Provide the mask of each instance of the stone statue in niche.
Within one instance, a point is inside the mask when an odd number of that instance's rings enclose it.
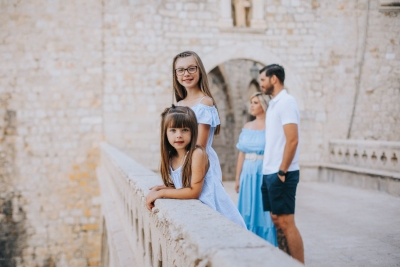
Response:
[[[249,0],[232,0],[233,3],[234,15],[235,26],[238,27],[247,27],[247,23],[249,20],[249,10],[251,6],[251,1]]]

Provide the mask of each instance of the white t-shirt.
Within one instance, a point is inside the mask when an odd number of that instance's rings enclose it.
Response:
[[[283,128],[284,125],[293,123],[298,125],[298,135],[300,131],[300,117],[297,103],[293,96],[289,95],[286,90],[282,90],[279,94],[269,101],[269,106],[266,113],[266,141],[264,153],[263,168],[263,174],[266,175],[277,173],[281,164],[283,158],[284,148],[286,143],[286,139]],[[298,143],[294,157],[291,164],[288,169],[288,171],[292,171],[299,170],[298,160],[299,156],[299,145]]]

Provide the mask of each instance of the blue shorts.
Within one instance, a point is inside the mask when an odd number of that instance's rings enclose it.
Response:
[[[263,175],[263,182],[261,187],[263,202],[264,211],[271,211],[274,215],[287,214],[295,214],[295,200],[297,185],[299,181],[299,170],[295,171],[287,172],[285,178],[285,182],[282,182],[277,173],[272,174],[268,175]]]

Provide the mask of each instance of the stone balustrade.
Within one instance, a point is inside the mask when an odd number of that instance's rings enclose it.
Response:
[[[152,185],[161,184],[161,180],[159,176],[136,162],[117,149],[108,144],[103,143],[101,147],[101,161],[97,169],[98,177],[101,187],[103,226],[102,255],[102,266],[130,266],[216,266],[220,267],[229,266],[302,266],[302,265],[265,241],[252,233],[240,227],[207,206],[196,200],[184,200],[162,199],[156,201],[152,213],[145,208],[145,196]]]
[[[346,165],[364,169],[372,174],[376,174],[384,172],[391,176],[400,178],[400,142],[379,141],[361,140],[333,140],[329,142],[330,163]],[[389,173],[393,172],[393,174]]]
[[[314,162],[316,163],[304,162],[301,163],[302,179],[307,180],[314,180],[327,181],[349,186],[382,191],[396,196],[400,196],[400,142],[379,141],[367,140],[331,140],[329,143],[329,156],[327,162]]]

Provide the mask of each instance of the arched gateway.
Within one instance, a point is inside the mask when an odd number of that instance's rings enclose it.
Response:
[[[268,48],[241,44],[231,45],[217,48],[206,54],[201,55],[202,60],[207,72],[209,72],[219,65],[225,62],[236,59],[245,59],[254,61],[259,63],[265,65],[276,63],[282,65],[285,69],[286,76],[285,83],[286,86],[290,92],[296,99],[300,110],[304,110],[304,105],[302,97],[302,83],[300,79],[287,63],[271,52]]]
[[[257,80],[258,75],[251,74],[253,68],[259,69],[266,65],[274,63],[282,65],[285,69],[286,75],[285,86],[288,90],[297,100],[300,110],[303,110],[301,83],[288,65],[282,60],[267,49],[245,45],[234,45],[227,47],[223,47],[216,49],[209,53],[201,56],[207,72],[212,93],[217,103],[222,126],[220,135],[215,138],[213,146],[218,154],[220,161],[224,180],[233,180],[235,177],[237,154],[236,144],[240,133],[244,123],[248,121],[250,117],[248,111],[249,105],[249,101],[248,97],[255,91],[260,91]]]

